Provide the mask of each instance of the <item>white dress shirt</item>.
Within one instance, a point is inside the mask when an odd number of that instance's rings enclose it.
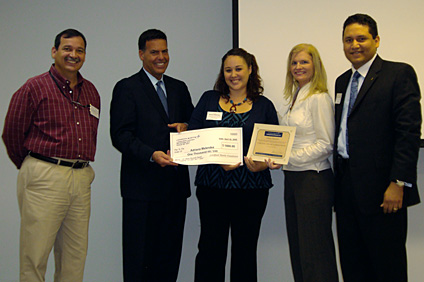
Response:
[[[159,87],[157,84],[158,81],[160,81],[156,78],[143,68],[143,70],[146,74],[152,83],[155,88],[156,92],[157,91],[157,87]],[[160,87],[162,88],[162,89],[166,97],[167,97],[167,94],[165,86],[165,82],[163,80],[163,75],[161,79],[162,83]]]
[[[283,170],[296,171],[303,171],[308,170],[321,171],[331,167],[330,163],[328,159],[332,153],[334,138],[335,123],[334,118],[334,106],[333,101],[328,93],[317,93],[305,98],[309,94],[310,82],[300,89],[295,103],[291,110],[289,108],[280,120],[280,125],[291,126],[296,126],[296,132],[290,158],[288,164],[283,166]]]

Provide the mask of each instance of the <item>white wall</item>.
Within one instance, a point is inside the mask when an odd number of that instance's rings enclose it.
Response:
[[[344,0],[326,0],[318,1],[314,0],[294,1],[270,0],[239,0],[239,38],[240,46],[245,48],[254,54],[257,58],[265,84],[265,95],[269,96],[277,104],[281,104],[286,71],[287,57],[292,47],[300,43],[309,43],[314,45],[319,51],[327,72],[330,94],[333,95],[335,78],[351,66],[344,55],[342,41],[343,23],[348,16],[357,13],[369,14],[376,20],[381,41],[378,51],[382,59],[405,62],[413,66],[417,74],[420,85],[424,86],[424,57],[421,51],[424,44],[423,30],[424,22],[424,2],[420,0],[379,0],[375,1],[365,0],[348,1]],[[423,122],[421,139],[424,139],[424,124]],[[422,98],[422,109],[424,114],[424,102]]]
[[[108,0],[0,0],[0,131],[3,131],[4,119],[11,96],[28,78],[47,71],[52,63],[50,52],[55,35],[70,26],[83,32],[88,41],[86,61],[81,70],[82,75],[93,82],[98,89],[102,102],[96,161],[93,165],[96,172],[96,178],[92,187],[92,209],[90,225],[89,246],[85,275],[85,281],[96,282],[113,282],[122,281],[121,230],[121,200],[119,189],[120,154],[112,147],[109,134],[109,106],[114,85],[120,79],[131,75],[141,69],[141,62],[138,57],[138,36],[147,28],[159,28],[167,34],[170,53],[170,64],[166,73],[187,82],[195,105],[204,91],[212,88],[219,70],[221,56],[232,47],[232,18],[231,1],[223,0],[145,0],[141,1],[125,0],[116,1]],[[19,214],[16,196],[16,184],[17,170],[7,156],[3,141],[0,147],[0,282],[18,281]],[[199,228],[196,199],[192,197],[189,202],[184,250],[179,282],[192,281]],[[52,256],[49,262],[46,281],[53,281],[52,272],[54,268]]]
[[[69,27],[77,28],[84,33],[88,41],[86,62],[80,72],[97,86],[102,99],[102,111],[99,130],[96,161],[93,165],[97,175],[93,185],[89,246],[85,275],[85,282],[122,282],[121,249],[121,200],[119,192],[119,169],[120,155],[111,145],[109,134],[109,105],[113,86],[120,79],[138,71],[141,65],[138,57],[137,42],[139,34],[146,29],[154,27],[164,30],[167,34],[171,60],[167,73],[187,82],[195,104],[204,90],[212,88],[219,68],[221,56],[232,46],[231,0],[145,0],[141,1],[83,0],[66,1],[60,0],[0,0],[0,132],[3,128],[4,119],[11,96],[28,78],[47,71],[51,64],[50,51],[56,34]],[[263,282],[292,281],[292,277],[286,237],[282,199],[282,173],[275,170],[272,174],[276,185],[271,191],[268,207],[264,217],[258,251],[258,263],[259,281]],[[1,141],[0,150],[0,282],[18,282],[18,269],[19,215],[16,197],[16,181],[17,171],[7,156],[4,146]],[[179,282],[193,282],[194,261],[199,233],[197,202],[194,196],[189,201]],[[419,262],[423,260],[424,249],[423,242],[424,226],[421,215],[424,211],[424,204],[410,210],[409,254],[411,281],[420,281],[424,271]],[[281,55],[274,65],[283,68],[287,50],[276,45],[268,47],[270,51]],[[424,155],[421,151],[419,186],[424,187]],[[51,256],[46,281],[52,281],[53,261]],[[326,17],[323,21],[333,20],[335,25],[340,25],[342,20],[336,20]],[[193,180],[195,170],[191,168],[191,176]],[[331,35],[323,32],[322,37]],[[300,16],[302,11],[296,11]]]

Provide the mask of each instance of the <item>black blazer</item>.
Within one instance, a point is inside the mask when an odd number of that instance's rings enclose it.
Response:
[[[170,148],[170,133],[173,129],[168,128],[167,124],[179,122],[181,123],[189,121],[193,108],[190,95],[185,83],[165,75],[163,77],[167,94],[169,119],[153,85],[142,68],[139,72],[128,78],[123,79],[117,83],[113,91],[110,113],[110,132],[113,146],[122,153],[121,174],[121,193],[122,197],[140,200],[162,200],[169,196],[171,189],[178,189],[183,197],[190,197],[190,186],[188,168],[180,165],[176,167],[168,166],[163,168],[150,160],[153,152],[159,150],[166,153]]]
[[[386,61],[377,56],[370,69],[364,81],[347,122],[349,145],[349,161],[355,196],[362,212],[370,213],[381,211],[380,205],[383,201],[384,193],[389,185],[390,181],[399,180],[413,184],[412,188],[404,187],[404,205],[409,206],[420,202],[417,186],[417,165],[420,143],[421,120],[420,93],[416,75],[412,67],[406,64]],[[334,164],[337,159],[337,144],[345,95],[353,71],[349,70],[337,78],[336,82],[335,93],[342,93],[342,101],[335,106],[336,136],[334,147]],[[340,176],[335,165],[336,185],[336,211],[337,209],[337,186],[340,182]]]

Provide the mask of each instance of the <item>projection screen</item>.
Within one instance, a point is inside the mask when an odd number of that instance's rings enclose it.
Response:
[[[423,28],[424,24],[424,3],[418,0],[411,0],[397,1],[393,0],[379,1],[358,0],[354,2],[348,1],[317,1],[313,0],[297,1],[265,0],[260,1],[252,0],[234,0],[234,46],[242,47],[256,56],[260,69],[260,73],[264,81],[265,95],[273,101],[277,109],[284,110],[283,98],[282,96],[285,78],[287,56],[292,47],[299,43],[310,43],[316,46],[323,60],[328,76],[328,86],[330,94],[334,97],[334,84],[336,77],[349,68],[350,64],[345,57],[342,48],[342,26],[345,19],[350,15],[357,13],[365,13],[370,15],[377,21],[379,34],[381,39],[378,54],[384,59],[388,60],[405,62],[413,66],[417,74],[421,89],[424,85],[424,56],[422,51],[424,44]],[[421,131],[421,144],[423,147],[424,130],[424,124]],[[421,104],[423,109],[424,104],[422,99]]]

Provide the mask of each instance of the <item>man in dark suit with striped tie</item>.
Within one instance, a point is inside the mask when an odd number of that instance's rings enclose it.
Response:
[[[402,282],[407,281],[407,257],[405,248],[407,231],[407,207],[420,202],[417,187],[417,163],[420,144],[421,115],[420,92],[416,75],[412,67],[404,63],[392,62],[381,59],[377,52],[380,42],[375,21],[369,15],[357,14],[349,17],[345,22],[343,28],[343,43],[345,55],[353,67],[337,78],[335,92],[336,140],[334,150],[334,158],[336,182],[336,195],[335,204],[341,264],[344,281],[381,281]]]
[[[110,131],[113,145],[122,153],[121,176],[121,194],[123,198],[123,265],[125,281],[176,281],[180,261],[187,199],[190,195],[189,175],[187,167],[174,164],[168,153],[170,146],[170,132],[185,131],[193,109],[189,92],[185,83],[164,74],[169,62],[169,56],[166,36],[162,31],[151,29],[142,33],[139,39],[139,55],[144,67],[137,73],[118,82],[113,91],[110,114]]]

